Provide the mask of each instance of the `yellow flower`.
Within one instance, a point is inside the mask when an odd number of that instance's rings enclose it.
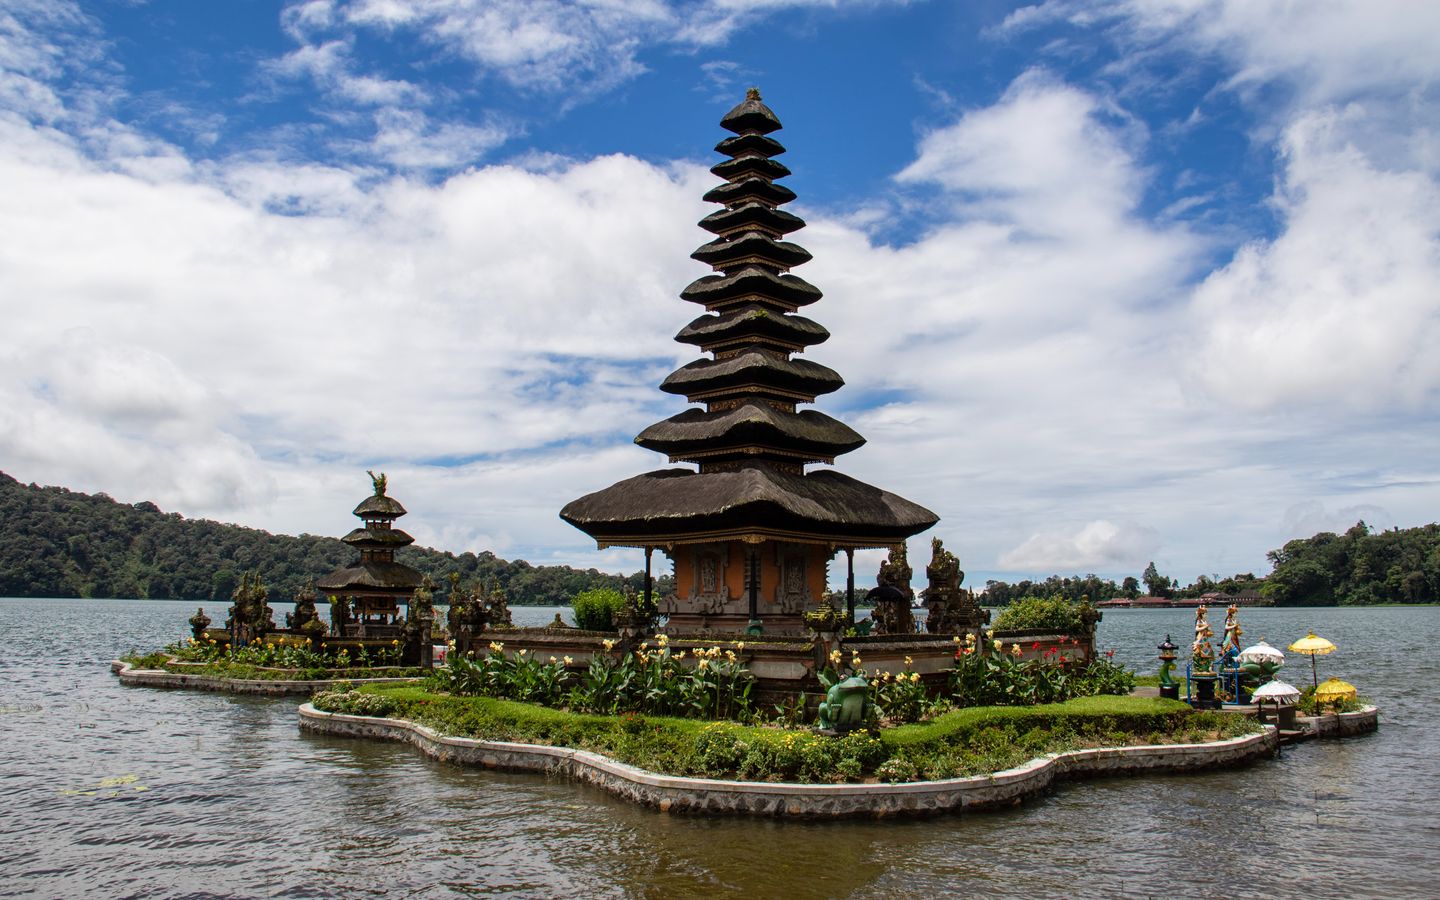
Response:
[[[732,651],[728,650],[724,652],[728,661],[732,662],[736,662],[736,654]]]
[[[672,658],[678,661],[684,659],[686,655],[686,652],[682,650],[675,653]]]
[[[920,674],[917,672],[911,672],[911,679],[912,683],[920,683]]]
[[[491,641],[489,645],[489,649],[494,653],[498,653],[502,652],[504,647],[503,643]]]
[[[563,661],[567,666],[573,663],[573,658],[567,655],[563,657]]]
[[[602,644],[605,650],[608,651],[612,650],[615,645],[616,641],[611,639],[602,640]]]
[[[851,665],[857,667],[861,664],[862,660],[858,653],[852,655],[851,661]]]
[[[965,643],[968,645],[973,645],[976,641],[976,635],[972,632],[967,632],[965,636]]]
[[[641,650],[647,650],[649,647],[649,641],[643,642],[639,645]]]
[[[399,646],[401,642],[397,639],[393,640],[392,641],[392,646]]]
[[[697,666],[697,670],[704,670],[708,668],[708,660],[704,659],[700,659]]]
[[[553,664],[557,662],[557,658],[553,655],[549,655],[549,663]]]
[[[993,629],[985,631],[985,638],[989,639],[993,638]]]
[[[891,677],[891,673],[887,671],[881,673],[881,678],[882,682],[888,682]]]
[[[737,642],[736,647],[736,651],[743,651],[745,647],[745,643],[743,642]]]
[[[904,659],[905,666],[908,668],[913,665],[913,661],[911,657],[907,655]]]
[[[656,635],[655,639],[660,647],[663,648],[667,646],[669,640],[668,635],[662,633]]]
[[[961,635],[954,635],[952,638],[952,642],[958,644],[961,642]],[[971,635],[967,634],[967,637],[972,637]]]
[[[523,648],[519,650],[517,655],[521,657],[525,656],[529,650]]]
[[[1010,650],[1011,654],[1019,657],[1022,653],[1021,646],[1017,643],[1012,643]]]
[[[836,649],[837,650],[832,650],[829,656],[831,663],[835,665],[839,665],[842,659],[842,654],[840,650]]]
[[[993,641],[993,649],[997,652],[1001,652],[1003,649],[1003,642],[997,639]]]

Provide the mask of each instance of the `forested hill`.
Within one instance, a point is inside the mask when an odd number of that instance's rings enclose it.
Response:
[[[1293,540],[1267,555],[1274,567],[1262,591],[1279,605],[1366,605],[1382,603],[1440,603],[1440,526],[1434,523],[1414,528],[1372,532],[1362,520],[1343,534],[1322,533],[1306,539]]]
[[[107,597],[227,601],[241,572],[252,570],[263,576],[273,601],[288,601],[305,582],[352,562],[356,552],[332,537],[274,535],[264,531],[162,512],[154,503],[122,504],[103,494],[90,495],[56,487],[27,486],[0,472],[0,597]],[[441,586],[436,598],[442,602],[450,571],[458,572],[466,582],[497,579],[513,605],[566,605],[574,593],[596,587],[617,587],[628,581],[638,588],[643,577],[638,573],[628,578],[562,566],[533,566],[524,560],[506,561],[489,552],[457,554],[408,546],[398,552],[397,559],[431,576]]]

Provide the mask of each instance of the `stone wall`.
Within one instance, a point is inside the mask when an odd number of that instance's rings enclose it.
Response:
[[[660,775],[582,750],[442,736],[429,728],[402,720],[330,714],[306,704],[299,708],[300,728],[324,734],[407,742],[437,760],[494,769],[562,775],[590,783],[632,802],[669,812],[823,818],[913,816],[984,810],[1013,805],[1044,792],[1066,779],[1127,774],[1200,771],[1242,765],[1274,755],[1278,734],[1272,726],[1260,734],[1203,744],[1090,749],[1046,756],[1010,770],[989,775],[939,781],[890,784],[795,784],[727,781]]]
[[[289,680],[239,679],[156,670],[135,669],[122,660],[113,660],[110,667],[124,685],[276,696],[295,695],[310,695],[318,691],[330,689],[339,681],[353,685],[373,683],[412,683],[420,680],[413,678],[349,678],[337,680]]]

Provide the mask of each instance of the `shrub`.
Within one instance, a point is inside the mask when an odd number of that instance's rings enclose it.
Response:
[[[615,619],[624,607],[624,598],[620,591],[608,588],[597,588],[578,593],[571,599],[571,605],[578,628],[594,631],[615,631]]]
[[[1037,631],[1041,630],[1071,633],[1078,631],[1083,625],[1081,615],[1082,605],[1070,602],[1061,596],[1046,598],[1030,596],[1014,602],[1001,610],[995,621],[993,629],[1000,632],[1009,631]]]

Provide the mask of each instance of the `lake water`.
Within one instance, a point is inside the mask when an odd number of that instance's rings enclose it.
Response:
[[[1076,782],[1013,810],[927,820],[821,823],[677,817],[633,807],[598,790],[540,776],[487,773],[432,762],[407,746],[313,736],[296,728],[295,701],[122,687],[107,669],[110,659],[132,648],[152,649],[183,635],[195,605],[168,601],[0,600],[0,894],[49,897],[661,896],[675,898],[746,892],[753,897],[876,897],[975,894],[1005,897],[1223,895],[1414,897],[1440,895],[1440,743],[1429,723],[1439,681],[1440,608],[1245,610],[1245,642],[1264,638],[1282,647],[1312,628],[1341,647],[1319,661],[1320,677],[1346,677],[1383,708],[1378,735],[1289,747],[1279,759],[1228,773]],[[1106,611],[1098,642],[1130,666],[1153,673],[1155,647],[1168,631],[1179,645],[1188,645],[1194,614],[1184,610]],[[547,623],[557,610],[515,608],[516,624]],[[1308,681],[1309,662],[1291,653],[1286,680]]]

